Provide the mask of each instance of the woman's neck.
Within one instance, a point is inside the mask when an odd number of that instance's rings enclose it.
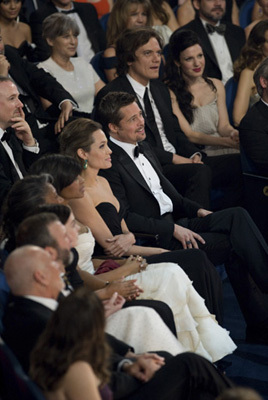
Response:
[[[52,53],[51,57],[55,63],[56,63],[62,68],[67,71],[73,71],[74,68],[72,63],[69,57],[65,57],[58,54],[56,54]]]
[[[189,88],[196,85],[204,83],[204,78],[202,76],[198,77],[185,77],[184,75],[184,79],[186,83],[186,84]]]
[[[1,16],[0,17],[0,24],[2,29],[4,28],[2,27],[9,28],[13,28],[18,25],[18,23],[16,19],[7,19]]]
[[[81,175],[85,180],[85,185],[88,187],[94,187],[98,185],[98,176],[99,170],[94,169],[89,167],[87,167],[87,168],[83,170]]]

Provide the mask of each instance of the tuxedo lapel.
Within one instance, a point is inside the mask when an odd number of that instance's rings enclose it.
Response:
[[[133,161],[131,159],[126,152],[114,143],[110,141],[109,142],[109,146],[113,152],[113,154],[117,156],[118,161],[120,164],[130,176],[138,182],[144,189],[150,193],[151,193],[151,191],[143,177]]]
[[[14,133],[12,133],[10,138],[7,143],[9,143],[8,144],[12,150],[13,155],[16,162],[23,176],[27,175],[26,174],[26,170],[25,169],[22,154],[23,156],[23,151],[21,145],[18,141],[16,137],[14,137]],[[11,161],[12,165],[14,164]],[[18,176],[17,172],[16,173]]]
[[[268,106],[264,104],[262,100],[258,100],[260,101],[256,105],[259,110],[259,111],[266,120],[268,120]]]
[[[204,27],[200,18],[196,17],[195,22],[197,27],[197,31],[201,42],[203,47],[206,52],[208,57],[218,66],[218,63],[210,41],[207,33]]]

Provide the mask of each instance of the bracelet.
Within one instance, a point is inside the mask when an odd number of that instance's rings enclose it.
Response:
[[[110,283],[110,281],[106,281],[104,287],[104,288],[108,286]]]

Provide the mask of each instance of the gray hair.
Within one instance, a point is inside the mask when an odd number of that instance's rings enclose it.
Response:
[[[263,93],[263,87],[261,86],[260,79],[262,77],[268,80],[268,56],[258,67],[255,72],[253,76],[254,81],[257,89],[258,94],[262,97]]]
[[[66,34],[70,31],[75,35],[79,35],[80,31],[78,24],[67,15],[66,15],[62,13],[54,13],[44,19],[42,26],[43,36],[46,40],[47,39],[53,40],[58,37]]]

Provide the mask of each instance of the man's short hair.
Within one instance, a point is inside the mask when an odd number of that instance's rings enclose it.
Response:
[[[98,117],[102,122],[104,131],[107,135],[110,132],[108,127],[109,123],[116,124],[114,125],[118,126],[123,117],[121,112],[121,108],[129,105],[136,102],[136,97],[132,94],[124,92],[110,92],[101,99],[98,110]]]
[[[258,67],[255,72],[253,76],[253,77],[256,87],[258,93],[262,98],[263,92],[263,88],[260,83],[260,78],[262,77],[268,81],[268,56]]]
[[[60,220],[58,218],[54,213],[48,213],[44,212],[28,217],[22,221],[18,228],[16,236],[16,241],[17,247],[28,245],[35,245],[44,248],[48,246],[53,248],[58,249],[58,245],[56,239],[51,236],[49,229],[49,225]]]
[[[13,81],[8,77],[0,75],[0,83],[5,82],[12,82],[13,84]]]
[[[137,50],[142,46],[148,43],[151,38],[155,38],[158,42],[161,49],[163,48],[163,43],[161,38],[157,32],[153,28],[145,27],[140,27],[142,28],[128,29],[121,34],[116,42],[117,69],[118,76],[122,76],[127,74],[129,66],[128,63],[135,61],[135,54]]]

